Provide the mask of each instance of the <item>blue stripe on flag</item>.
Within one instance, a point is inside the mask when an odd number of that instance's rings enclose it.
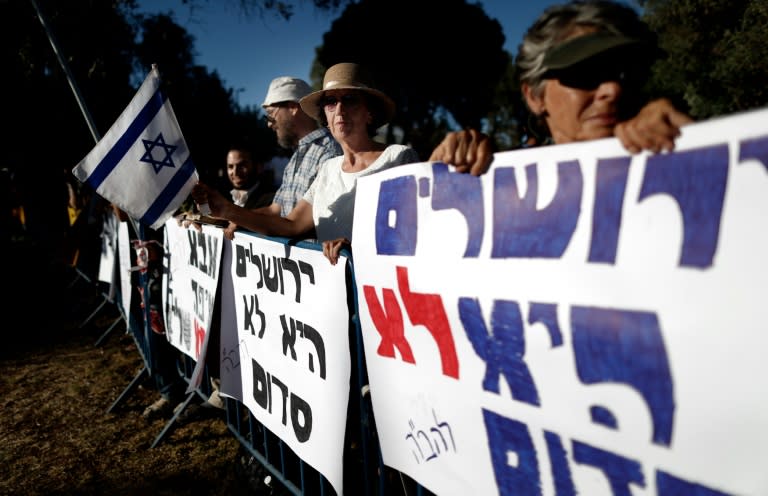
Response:
[[[188,158],[186,162],[182,165],[160,194],[142,217],[140,222],[152,226],[165,211],[169,204],[176,196],[190,177],[196,170],[191,158]]]
[[[163,105],[167,98],[158,89],[139,113],[122,136],[117,141],[110,151],[104,156],[88,178],[87,181],[94,189],[98,189],[103,182],[121,161],[127,152],[139,138],[149,124],[155,117]]]

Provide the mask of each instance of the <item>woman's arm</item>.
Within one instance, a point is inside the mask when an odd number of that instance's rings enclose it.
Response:
[[[207,204],[211,211],[210,216],[227,220],[236,224],[242,228],[270,236],[277,236],[293,238],[306,236],[314,230],[314,223],[312,213],[312,205],[304,200],[299,201],[295,208],[284,218],[279,216],[261,213],[235,205],[214,189],[202,183],[198,183],[192,190],[192,197],[198,205]]]

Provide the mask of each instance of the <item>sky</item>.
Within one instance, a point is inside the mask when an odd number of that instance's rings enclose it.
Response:
[[[310,83],[310,71],[316,47],[322,44],[322,37],[330,28],[333,21],[341,15],[341,10],[330,13],[319,12],[310,0],[294,0],[295,13],[288,22],[267,13],[263,18],[255,14],[248,17],[242,15],[236,0],[212,0],[196,2],[200,5],[193,11],[179,0],[139,0],[139,11],[149,14],[173,12],[173,19],[194,38],[195,63],[216,71],[226,87],[235,89],[236,101],[242,106],[260,106],[266,94],[270,81],[275,77],[284,75],[299,77]],[[501,23],[506,39],[504,49],[514,55],[526,29],[548,5],[561,3],[561,0],[483,0],[483,5],[487,15]]]

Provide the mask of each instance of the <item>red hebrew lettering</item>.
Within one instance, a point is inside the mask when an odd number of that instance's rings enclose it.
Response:
[[[411,348],[404,335],[404,330],[402,314],[394,293],[392,289],[384,288],[383,295],[385,312],[378,300],[375,289],[371,286],[363,286],[364,295],[373,322],[382,339],[377,351],[380,356],[395,357],[394,347],[398,349],[403,360],[409,363],[415,363]]]
[[[443,374],[459,379],[459,365],[451,330],[440,294],[411,293],[409,286],[407,268],[398,266],[396,270],[399,290],[408,315],[413,325],[424,325],[431,334],[437,345],[440,354]]]
[[[194,319],[195,343],[195,357],[199,357],[201,349],[205,336],[206,332],[205,328],[200,325],[198,319]]]

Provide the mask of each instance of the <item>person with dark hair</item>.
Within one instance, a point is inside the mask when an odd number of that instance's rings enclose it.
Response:
[[[275,191],[272,175],[264,170],[264,162],[254,160],[251,150],[241,145],[232,145],[228,151],[226,157],[227,177],[232,187],[230,193],[233,203],[244,208],[253,209],[271,206]],[[225,230],[225,235],[230,239],[237,228],[236,224],[230,223]]]
[[[242,227],[265,235],[298,238],[311,237],[314,233],[323,246],[324,255],[335,265],[342,247],[349,244],[351,239],[355,189],[357,178],[404,164],[418,162],[418,154],[411,147],[396,144],[386,145],[374,140],[377,129],[391,120],[395,112],[395,103],[374,85],[370,76],[362,66],[352,63],[340,63],[329,68],[325,74],[322,89],[305,96],[300,101],[302,110],[328,127],[343,151],[343,155],[331,159],[321,164],[316,178],[296,207],[285,217],[266,215],[233,205],[214,189],[199,182],[192,191],[192,197],[198,205],[207,204],[212,216],[235,222]]]
[[[557,144],[598,139],[615,136],[630,153],[646,150],[657,152],[672,150],[681,127],[692,122],[691,118],[676,109],[668,99],[648,100],[642,91],[652,64],[661,54],[655,35],[632,8],[624,4],[608,0],[576,0],[547,8],[527,31],[519,48],[516,62],[524,100],[533,117],[530,128],[539,135],[539,144]],[[446,162],[477,175],[486,171],[492,161],[493,145],[487,136],[474,130],[465,130],[448,134],[430,156],[430,160]]]

